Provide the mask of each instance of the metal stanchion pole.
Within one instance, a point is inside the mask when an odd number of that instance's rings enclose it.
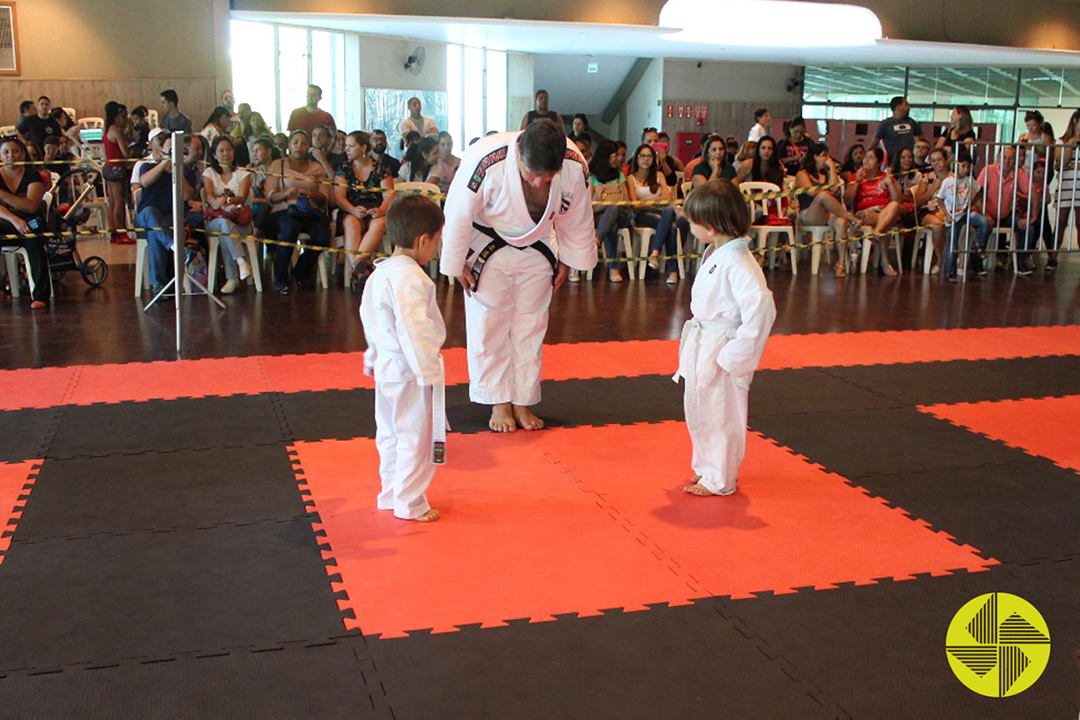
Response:
[[[186,272],[184,261],[185,246],[183,177],[184,133],[175,130],[172,134],[172,145],[171,172],[172,180],[173,254],[174,270],[173,277],[174,289],[177,357],[181,356],[182,346],[182,329],[181,300],[183,284],[182,280]]]

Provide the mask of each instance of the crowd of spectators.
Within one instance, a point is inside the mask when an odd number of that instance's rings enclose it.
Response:
[[[948,280],[956,279],[960,235],[968,227],[976,252],[968,268],[975,273],[987,273],[982,254],[992,228],[1012,228],[1020,240],[1019,273],[1031,273],[1036,242],[1059,243],[1076,200],[1080,111],[1074,113],[1060,141],[1038,111],[1028,111],[1020,148],[1005,147],[974,177],[980,151],[969,108],[957,105],[944,132],[928,140],[905,98],[896,97],[868,146],[856,142],[835,159],[825,144],[807,135],[806,123],[798,116],[787,122],[778,141],[769,133],[773,121],[767,108],[757,109],[746,142],[714,132],[702,133],[697,153],[685,165],[674,155],[669,135],[654,127],[644,128],[632,153],[624,141],[595,139],[585,114],[573,115],[567,135],[586,160],[594,201],[643,203],[595,206],[596,238],[608,259],[608,278],[615,283],[624,281],[620,229],[650,228],[647,263],[673,285],[679,281],[675,259],[680,237],[690,239],[677,201],[688,189],[719,178],[736,184],[763,183],[797,191],[754,220],[759,223],[829,226],[840,249],[835,275],[846,276],[857,252],[860,228],[873,233],[883,275],[895,275],[888,245],[905,241],[904,229],[928,226],[934,250]],[[311,84],[304,105],[291,112],[285,132],[275,133],[259,112],[225,92],[198,132],[180,108],[180,98],[172,88],[160,92],[156,127],[151,128],[148,108],[106,103],[102,136],[109,230],[113,243],[135,243],[126,226],[128,206],[150,247],[152,285],[156,290],[167,281],[172,234],[153,229],[171,225],[171,130],[184,133],[184,221],[194,241],[207,245],[207,233],[219,238],[225,281],[219,291],[232,294],[257,267],[238,238],[252,234],[286,243],[272,246],[275,289],[281,293],[309,285],[319,253],[305,250],[293,267],[291,244],[303,236],[306,245],[328,247],[336,236],[351,251],[346,267],[356,281],[370,270],[371,258],[382,243],[389,191],[402,183],[428,183],[446,193],[461,161],[453,153],[453,137],[424,114],[420,98],[412,97],[395,132],[401,158],[391,155],[384,130],[341,132],[331,114],[320,108],[322,89]],[[48,265],[34,231],[51,177],[80,163],[80,126],[44,96],[21,104],[17,135],[0,143],[0,234],[11,235],[3,244],[27,247],[30,273],[37,279]],[[520,127],[543,119],[563,123],[562,115],[550,109],[548,92],[539,90]],[[1057,238],[1047,213],[1047,185],[1056,172],[1068,201],[1058,201]],[[19,163],[24,160],[43,160],[45,173]],[[1045,268],[1056,268],[1056,255],[1050,254]],[[48,300],[35,291],[34,305]]]

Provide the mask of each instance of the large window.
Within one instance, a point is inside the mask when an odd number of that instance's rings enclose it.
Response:
[[[464,148],[470,140],[493,131],[501,132],[507,130],[507,57],[505,52],[487,49],[449,44],[447,48],[448,130],[454,138],[455,147]]]
[[[804,73],[803,112],[807,118],[825,119],[878,120],[889,115],[889,100],[896,95],[905,95],[912,105],[911,117],[922,122],[947,123],[953,105],[970,106],[975,123],[996,123],[1003,138],[1013,138],[1022,131],[1024,111],[1039,108],[1050,121],[1065,118],[1080,105],[1080,68],[949,67],[857,66],[807,66]]]
[[[370,130],[381,129],[386,133],[392,156],[399,156],[400,124],[408,114],[407,105],[410,98],[415,97],[420,98],[423,116],[432,117],[440,130],[447,128],[447,93],[439,91],[422,91],[375,88],[364,88],[365,125]]]
[[[230,24],[233,89],[237,102],[248,102],[275,131],[284,131],[292,110],[305,104],[307,86],[313,83],[323,88],[323,98],[319,107],[331,113],[339,124],[345,123],[344,34],[266,23],[233,20]]]

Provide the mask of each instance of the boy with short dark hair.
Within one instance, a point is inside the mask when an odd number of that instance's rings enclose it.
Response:
[[[364,358],[364,373],[375,377],[376,443],[380,458],[381,491],[376,502],[379,509],[390,510],[400,519],[430,522],[439,519],[439,511],[429,506],[425,493],[434,477],[435,465],[444,463],[445,433],[445,370],[440,350],[445,338],[445,326],[435,300],[435,286],[422,267],[433,258],[440,242],[445,217],[437,204],[420,195],[401,195],[390,205],[386,215],[386,236],[394,250],[390,257],[378,259],[364,289],[359,311],[368,345]]]
[[[735,493],[738,471],[745,454],[748,412],[748,393],[753,374],[760,361],[776,314],[773,298],[760,267],[749,250],[747,233],[751,223],[750,212],[740,190],[727,180],[711,180],[690,191],[683,207],[693,236],[708,246],[691,289],[691,319],[684,325],[679,352],[679,367],[673,379],[684,378],[684,408],[692,445],[691,465],[695,476],[683,491],[697,496],[728,495]]]
[[[971,177],[972,159],[966,147],[961,147],[958,151],[955,175],[951,175],[943,181],[937,195],[943,209],[944,221],[949,233],[944,266],[947,281],[954,284],[958,278],[958,253],[962,244],[969,250],[972,246],[976,252],[971,254],[969,266],[978,275],[986,275],[985,252],[990,232],[989,218],[971,209],[981,195],[981,186]],[[975,236],[972,241],[969,234],[974,228]],[[962,233],[965,226],[969,226],[963,238]]]

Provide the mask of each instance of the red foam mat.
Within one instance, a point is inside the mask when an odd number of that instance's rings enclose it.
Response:
[[[280,392],[287,393],[374,387],[371,379],[362,375],[362,352],[271,356],[261,356],[0,371],[0,409],[52,407],[63,402],[80,404]],[[1080,326],[874,332],[775,336],[769,340],[761,368],[774,369],[1006,358],[1075,354],[1080,346]],[[589,379],[674,373],[676,365],[677,340],[560,344],[544,347],[544,380]],[[464,348],[446,349],[447,384],[460,384],[469,381]]]
[[[4,559],[4,554],[10,545],[13,532],[22,513],[22,508],[25,502],[19,498],[29,494],[28,486],[32,485],[37,475],[42,460],[36,459],[13,463],[0,463],[0,565]]]
[[[738,495],[726,498],[695,498],[680,491],[688,473],[689,443],[684,424],[666,424],[549,430],[536,434],[451,436],[450,464],[439,470],[429,498],[445,517],[431,526],[405,522],[374,509],[378,457],[371,439],[297,444],[296,450],[302,473],[301,489],[309,491],[329,543],[330,574],[339,574],[349,599],[341,604],[357,615],[345,625],[394,637],[414,628],[448,632],[463,624],[499,625],[515,617],[542,621],[562,613],[594,614],[605,608],[643,609],[649,603],[683,604],[707,594],[746,597],[761,591],[787,592],[797,587],[827,588],[838,582],[866,583],[880,577],[908,578],[916,572],[944,573],[961,567],[974,572],[994,563],[864,493],[759,436],[752,436]]]
[[[1060,466],[1080,472],[1080,443],[1077,439],[1076,423],[1080,415],[1080,396],[1074,396],[926,406],[919,409],[1032,454],[1048,458]]]

